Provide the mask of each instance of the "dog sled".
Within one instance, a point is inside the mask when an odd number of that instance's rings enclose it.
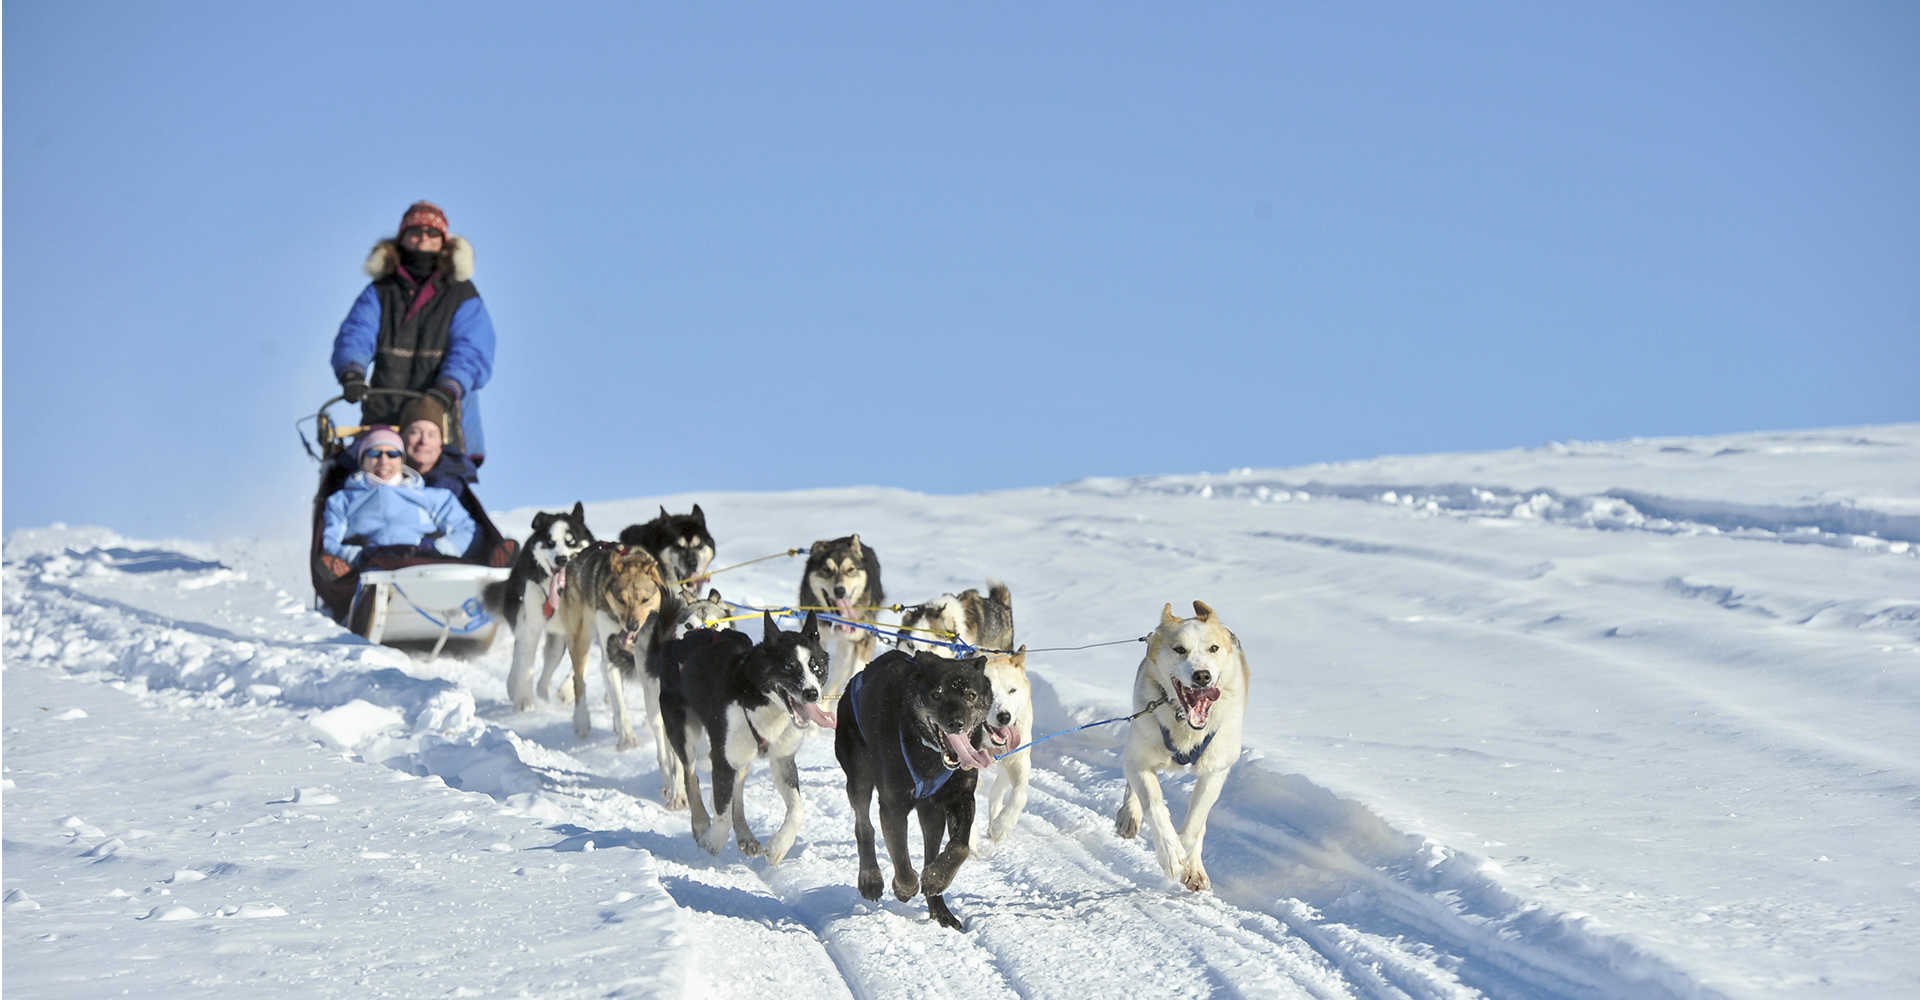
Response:
[[[500,533],[471,487],[459,491],[459,501],[477,525],[473,541],[459,558],[428,554],[411,547],[368,550],[348,574],[336,576],[324,565],[324,505],[358,467],[348,446],[354,437],[372,427],[338,425],[327,410],[345,397],[335,396],[323,403],[313,417],[315,442],[300,437],[309,454],[321,464],[312,510],[309,565],[317,608],[370,642],[396,646],[431,645],[434,656],[451,643],[475,653],[490,646],[499,625],[499,616],[489,608],[488,590],[503,588],[518,543]],[[448,451],[461,447],[457,406],[449,415]],[[367,393],[419,397],[425,394],[408,390],[374,388]]]

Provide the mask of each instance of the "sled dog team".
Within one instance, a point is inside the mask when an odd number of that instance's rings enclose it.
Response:
[[[575,734],[590,735],[585,673],[591,650],[600,646],[603,680],[618,750],[640,744],[625,706],[625,685],[639,683],[668,809],[689,809],[693,837],[717,855],[730,833],[741,852],[780,864],[795,842],[804,812],[795,757],[809,731],[831,729],[855,820],[859,892],[873,901],[883,892],[871,814],[876,797],[897,899],[924,893],[930,915],[943,926],[963,928],[942,897],[968,855],[980,772],[989,771],[987,835],[995,843],[1008,835],[1025,806],[1031,762],[1027,751],[996,759],[1032,737],[1033,710],[1024,646],[1014,652],[1011,595],[1004,583],[939,597],[903,610],[898,648],[876,655],[877,634],[842,622],[873,624],[886,601],[878,554],[856,534],[811,545],[795,607],[833,609],[826,623],[811,609],[797,631],[782,630],[764,613],[758,644],[744,631],[717,627],[731,616],[717,589],[699,593],[716,548],[700,506],[626,528],[615,543],[596,539],[578,502],[567,512],[538,514],[510,572],[503,610],[515,636],[507,693],[518,711],[547,696],[563,652],[571,659],[571,679],[551,695],[572,703]],[[1137,670],[1123,757],[1127,786],[1114,823],[1118,836],[1133,838],[1146,823],[1162,870],[1192,891],[1210,887],[1201,858],[1207,818],[1240,751],[1249,672],[1240,642],[1208,605],[1196,599],[1193,618],[1180,618],[1166,604]],[[764,757],[786,809],[780,828],[764,845],[745,824],[742,789],[749,766]],[[1158,772],[1178,767],[1197,775],[1183,827],[1174,828]],[[951,635],[985,654],[952,659],[921,634]],[[925,847],[919,872],[910,863],[907,814],[917,815]],[[711,799],[701,794],[700,763],[711,773]]]

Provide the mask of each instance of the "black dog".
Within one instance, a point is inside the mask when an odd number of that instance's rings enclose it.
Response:
[[[659,517],[643,524],[630,525],[620,532],[619,540],[622,544],[640,547],[652,554],[660,564],[670,587],[677,589],[687,601],[697,598],[703,574],[709,567],[716,551],[715,543],[699,505],[695,503],[689,515],[672,515],[662,505]]]
[[[752,857],[763,849],[745,823],[742,789],[747,768],[755,758],[767,757],[786,808],[785,819],[765,851],[770,864],[779,864],[794,843],[804,812],[795,757],[807,732],[814,724],[831,728],[836,721],[820,704],[828,666],[815,615],[810,612],[798,633],[779,630],[770,614],[764,617],[764,639],[757,647],[743,632],[700,629],[664,645],[659,655],[648,657],[648,669],[660,682],[660,708],[666,735],[682,767],[693,835],[711,853],[719,853],[730,825],[742,852]],[[709,823],[692,754],[702,752],[703,743],[712,763],[715,822]]]
[[[965,926],[947,907],[942,895],[969,854],[978,768],[991,766],[993,759],[985,750],[985,725],[993,697],[983,657],[953,660],[922,651],[912,655],[895,649],[877,658],[855,677],[841,700],[834,750],[847,778],[847,795],[854,813],[859,859],[858,889],[867,900],[880,899],[882,884],[869,809],[875,792],[879,792],[881,825],[894,871],[893,890],[898,900],[908,900],[924,887],[930,915],[940,924],[960,931]],[[909,810],[916,812],[925,843],[922,875],[915,874],[908,851],[906,821]],[[942,851],[943,832],[951,841]]]

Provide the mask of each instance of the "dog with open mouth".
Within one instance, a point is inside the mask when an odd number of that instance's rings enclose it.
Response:
[[[978,772],[993,766],[987,735],[992,696],[985,657],[950,659],[923,652],[910,653],[894,650],[879,656],[854,678],[838,703],[839,726],[835,735],[835,754],[846,776],[848,799],[854,814],[859,862],[857,888],[866,899],[879,900],[883,883],[874,842],[873,799],[878,796],[881,828],[894,872],[892,891],[903,902],[924,891],[930,916],[943,926],[962,931],[965,925],[947,906],[943,895],[970,852]],[[909,852],[906,821],[910,811],[917,817],[924,840],[923,867],[916,873]]]
[[[537,512],[532,520],[531,532],[519,550],[507,580],[503,615],[511,627],[514,642],[507,686],[509,697],[516,712],[531,709],[537,697],[547,697],[547,685],[566,649],[566,623],[555,616],[566,563],[596,541],[587,523],[582,502],[577,502],[569,512]],[[542,680],[537,691],[534,682],[535,660],[544,661]]]
[[[702,628],[664,644],[647,667],[658,677],[663,725],[683,775],[693,837],[710,853],[719,854],[730,827],[743,854],[762,855],[763,846],[747,826],[743,808],[743,786],[748,767],[754,760],[766,757],[787,812],[780,827],[763,851],[770,864],[778,865],[792,848],[805,812],[795,758],[807,734],[817,728],[835,728],[837,720],[822,704],[829,659],[822,647],[816,614],[809,613],[798,631],[780,630],[770,614],[763,616],[763,640],[756,646],[744,632]],[[711,763],[714,815],[710,820],[699,786],[698,764],[703,756]]]
[[[885,600],[878,554],[856,534],[835,539],[815,541],[809,548],[796,605],[801,608],[827,609],[828,613],[845,622],[873,625]],[[832,623],[827,638],[833,670],[828,687],[829,700],[836,703],[849,681],[875,654],[878,640],[875,633],[852,624]]]
[[[988,750],[998,758],[997,766],[990,771],[986,794],[989,841],[996,844],[1003,840],[1014,827],[1027,802],[1032,760],[1031,749],[1000,757],[1023,745],[1033,732],[1032,682],[1026,667],[1026,649],[1024,645],[1012,654],[988,654],[985,670],[990,682],[992,699],[987,718]]]
[[[1241,750],[1243,720],[1251,675],[1241,644],[1208,604],[1195,600],[1193,619],[1175,617],[1170,603],[1164,606],[1160,625],[1148,636],[1148,649],[1136,673],[1133,717],[1123,751],[1127,788],[1115,822],[1116,833],[1124,839],[1138,835],[1144,807],[1160,865],[1167,875],[1194,892],[1211,887],[1201,858],[1208,817]],[[1158,772],[1176,767],[1190,768],[1196,776],[1184,825],[1176,832],[1162,793]]]

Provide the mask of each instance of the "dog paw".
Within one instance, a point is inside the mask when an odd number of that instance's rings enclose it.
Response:
[[[737,838],[736,842],[741,853],[749,857],[757,857],[763,853],[763,846],[757,838],[751,835],[743,834]]]
[[[909,874],[903,876],[896,874],[893,883],[893,892],[898,900],[905,901],[914,897],[920,891],[920,882],[917,875]]]
[[[680,811],[688,808],[688,802],[683,789],[663,789],[663,804],[669,811]]]
[[[929,914],[935,922],[944,927],[964,932],[965,928],[965,923],[949,909],[940,895],[929,895],[928,900]]]
[[[536,700],[529,694],[515,695],[512,700],[513,710],[517,712],[523,712],[531,710],[534,706]]]
[[[1132,839],[1137,836],[1140,824],[1140,816],[1123,807],[1116,815],[1115,824],[1115,832],[1121,839]]]
[[[636,748],[641,744],[636,734],[631,731],[628,731],[621,734],[616,743],[616,750],[625,752]]]
[[[1183,886],[1189,890],[1197,892],[1210,890],[1210,879],[1203,867],[1196,860],[1188,865],[1179,876],[1179,880]]]
[[[858,890],[863,897],[871,901],[877,901],[881,898],[883,887],[883,878],[879,869],[875,867],[870,869],[861,869],[857,880]]]

